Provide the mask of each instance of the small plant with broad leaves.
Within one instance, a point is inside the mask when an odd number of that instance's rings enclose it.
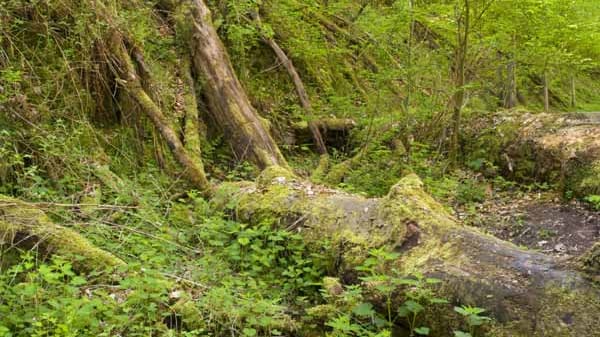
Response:
[[[440,279],[428,278],[417,272],[413,277],[401,279],[399,283],[409,287],[406,293],[407,300],[402,304],[398,310],[398,317],[405,318],[410,330],[410,336],[420,335],[424,336],[429,335],[430,329],[425,326],[419,326],[419,320],[427,307],[439,304],[448,304],[447,300],[437,297],[433,288],[434,285],[441,283]]]
[[[589,195],[584,198],[584,200],[595,210],[600,211],[600,195]]]
[[[461,330],[454,331],[454,337],[475,337],[476,335],[477,328],[490,322],[491,318],[482,315],[486,310],[482,308],[464,305],[459,307],[454,307],[454,311],[463,316],[468,327],[468,332],[460,331]]]

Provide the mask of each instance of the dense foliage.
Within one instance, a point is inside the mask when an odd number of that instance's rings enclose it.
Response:
[[[76,230],[93,243],[127,263],[114,270],[87,270],[78,267],[82,257],[47,254],[35,244],[24,246],[5,240],[0,230],[0,337],[19,336],[352,336],[429,335],[439,315],[450,318],[454,336],[481,336],[492,323],[478,303],[456,303],[437,295],[443,281],[416,273],[405,275],[385,273],[386,267],[399,253],[374,249],[351,283],[339,284],[336,248],[326,241],[306,242],[300,232],[280,226],[277,218],[254,225],[237,221],[234,204],[219,210],[183,178],[183,170],[173,158],[161,135],[115,78],[107,34],[116,29],[126,33],[134,49],[144,55],[144,71],[154,76],[145,84],[183,140],[185,123],[181,69],[189,53],[188,34],[167,0],[92,1],[88,0],[36,1],[0,0],[0,194],[23,199],[44,210],[54,222]],[[312,175],[314,181],[357,194],[381,197],[404,175],[415,172],[422,177],[428,192],[447,206],[471,210],[485,200],[491,186],[504,190],[547,190],[560,182],[525,181],[523,186],[499,176],[498,137],[471,139],[480,118],[529,111],[591,111],[600,109],[600,4],[595,0],[209,0],[215,26],[226,47],[240,81],[299,176],[308,177],[319,168],[319,158],[311,141],[299,141],[293,127],[300,122],[332,118],[351,118],[357,126],[331,138],[326,165],[339,175]],[[260,173],[255,166],[235,156],[227,141],[208,117],[200,127],[202,160],[211,183],[252,180]],[[275,39],[296,66],[312,103],[312,115],[302,108],[288,74],[264,39]],[[196,88],[201,115],[207,115],[202,90]],[[600,196],[591,194],[583,198],[598,209]],[[106,7],[117,14],[107,20]],[[401,292],[401,304],[390,300]],[[195,82],[202,83],[202,75],[194,74]]]

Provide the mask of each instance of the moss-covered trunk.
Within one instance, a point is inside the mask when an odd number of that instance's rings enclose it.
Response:
[[[273,168],[264,172],[256,184],[227,184],[222,186],[213,201],[216,206],[235,205],[232,213],[242,221],[258,222],[268,219],[280,219],[281,225],[301,232],[307,240],[331,240],[331,249],[339,249],[338,274],[345,279],[356,279],[356,268],[366,258],[371,248],[387,247],[402,254],[392,268],[407,274],[417,270],[444,280],[443,293],[452,302],[479,306],[491,310],[497,322],[493,328],[495,336],[598,336],[597,321],[600,310],[600,294],[585,275],[549,256],[526,250],[457,223],[448,212],[423,191],[421,181],[415,176],[408,176],[392,188],[386,197],[379,199],[368,199],[327,189],[298,180],[284,170]],[[442,322],[437,333],[444,335],[449,332]]]
[[[192,36],[192,56],[193,66],[196,72],[201,75],[211,115],[219,127],[223,130],[232,146],[235,153],[239,159],[248,159],[263,168],[275,165],[287,166],[286,161],[275,142],[268,131],[267,122],[261,118],[252,106],[246,93],[235,73],[228,55],[212,23],[210,10],[202,0],[194,0],[192,4],[191,19],[193,23]]]
[[[0,195],[0,263],[3,253],[13,247],[21,247],[30,249],[37,248],[45,255],[56,253],[71,256],[81,257],[76,266],[80,269],[88,271],[95,270],[108,270],[125,264],[121,259],[93,245],[84,237],[75,231],[57,224],[50,220],[47,215],[34,204],[27,203],[11,197]]]
[[[126,47],[125,41],[120,32],[114,31],[111,36],[110,43],[110,49],[115,71],[122,88],[131,96],[154,125],[168,145],[174,157],[184,170],[186,176],[191,183],[200,190],[207,194],[211,193],[211,186],[205,174],[203,165],[199,155],[190,153],[183,144],[171,125],[167,117],[143,87],[140,77]],[[139,54],[138,59],[143,58]],[[191,108],[195,109],[195,105]]]

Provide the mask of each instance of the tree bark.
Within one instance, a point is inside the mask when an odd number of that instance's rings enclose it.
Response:
[[[182,130],[184,147],[195,162],[201,162],[201,143],[200,130],[204,129],[201,125],[198,108],[198,104],[194,90],[194,82],[192,77],[190,61],[186,59],[181,59],[179,63],[180,63],[179,75],[181,95],[183,112],[183,119]]]
[[[455,71],[454,82],[456,91],[453,98],[452,137],[451,151],[450,156],[453,164],[456,165],[458,162],[461,119],[461,112],[464,101],[465,91],[464,87],[465,83],[465,75],[466,61],[468,49],[468,39],[470,31],[470,0],[464,0],[464,13],[461,9],[460,16],[457,21],[457,44],[455,52]]]
[[[507,83],[504,103],[504,107],[509,109],[515,107],[517,102],[517,98],[516,75],[516,66],[515,61],[511,59],[507,66]]]
[[[549,93],[549,89],[548,76],[546,71],[544,71],[543,78],[543,94],[544,110],[545,112],[549,112],[550,108],[549,99],[550,101]]]
[[[575,76],[573,75],[571,75],[570,80],[570,91],[571,101],[570,103],[572,108],[576,108],[577,104],[576,97],[576,91]]]
[[[402,254],[390,267],[389,272],[408,274],[418,271],[443,280],[442,295],[455,304],[475,305],[488,309],[497,322],[492,328],[494,336],[597,336],[597,314],[600,310],[600,294],[584,274],[553,258],[540,253],[525,250],[455,222],[445,209],[424,192],[421,181],[413,174],[405,178],[392,188],[386,197],[379,199],[368,199],[339,192],[300,181],[285,170],[274,168],[265,171],[256,184],[227,184],[213,201],[215,206],[236,205],[231,211],[239,220],[257,223],[269,219],[279,219],[279,225],[302,234],[308,242],[326,240],[336,261],[330,273],[338,276],[348,284],[359,282],[360,272],[355,269],[369,256],[369,250],[384,247]],[[432,335],[450,335],[450,326],[456,317],[438,317],[432,324]],[[394,299],[394,306],[402,301],[399,291]]]
[[[253,107],[233,69],[228,55],[212,23],[211,12],[203,0],[192,0],[191,19],[193,23],[192,36],[192,61],[195,72],[201,75],[211,115],[229,140],[235,153],[240,160],[248,159],[261,168],[277,165],[287,167],[287,163],[269,132],[265,122],[261,118]]]
[[[211,186],[206,177],[202,163],[198,157],[194,158],[189,154],[176,133],[171,126],[166,116],[143,88],[140,78],[136,71],[134,64],[126,48],[124,40],[120,33],[115,31],[112,34],[110,41],[111,54],[115,60],[114,68],[122,87],[136,102],[158,130],[166,142],[178,163],[184,168],[186,177],[193,185],[206,194],[210,194]]]

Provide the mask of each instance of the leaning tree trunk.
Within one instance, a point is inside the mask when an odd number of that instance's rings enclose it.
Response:
[[[192,35],[192,56],[193,66],[197,74],[201,75],[211,115],[220,128],[224,131],[231,144],[236,155],[241,159],[248,159],[262,168],[277,165],[287,167],[286,161],[275,142],[268,131],[267,122],[263,120],[252,106],[249,99],[235,73],[227,53],[212,23],[210,10],[203,0],[192,0],[191,19],[193,23]]]
[[[313,119],[313,112],[311,103],[302,80],[295,68],[292,62],[281,47],[277,44],[275,40],[269,37],[264,37],[263,40],[274,52],[279,60],[285,67],[294,84],[302,106],[306,114],[309,119],[308,123],[308,127],[311,133],[318,151],[322,155],[327,155],[327,149],[321,133],[318,126]]]
[[[202,163],[199,157],[191,155],[179,138],[177,134],[170,125],[169,121],[158,106],[144,89],[132,59],[128,52],[122,35],[118,32],[114,31],[111,36],[110,43],[110,56],[114,63],[114,69],[122,88],[134,99],[141,109],[149,118],[165,140],[178,163],[183,167],[186,176],[191,183],[206,194],[210,194],[211,186],[206,177]],[[142,56],[138,54],[138,59]]]
[[[600,310],[600,293],[584,275],[554,258],[543,254],[524,250],[516,246],[457,223],[444,208],[423,191],[421,181],[414,175],[408,176],[392,188],[386,197],[379,199],[368,199],[327,189],[297,180],[285,170],[274,167],[265,171],[256,184],[248,183],[224,185],[213,202],[215,206],[235,205],[232,212],[239,220],[259,223],[266,219],[280,219],[280,225],[299,232],[309,241],[328,240],[332,255],[337,255],[337,274],[350,283],[357,281],[357,266],[363,262],[371,248],[387,247],[402,254],[390,268],[404,274],[420,271],[443,280],[442,294],[453,303],[473,305],[487,308],[497,321],[492,328],[494,336],[599,336],[597,321]],[[448,318],[440,317],[432,335],[449,335]]]
[[[304,84],[293,63],[284,51],[274,39],[266,34],[263,34],[263,40],[274,52],[277,58],[286,69],[294,85],[301,104],[305,112],[308,119],[308,127],[320,155],[327,155],[327,149],[323,137],[317,124],[315,123],[313,114],[312,105]],[[258,24],[260,30],[261,19],[258,13],[253,13],[253,18]]]

